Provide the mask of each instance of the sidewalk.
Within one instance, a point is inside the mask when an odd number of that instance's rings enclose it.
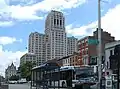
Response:
[[[2,85],[1,84],[0,89],[9,89],[9,86],[6,84]]]
[[[48,88],[51,89],[69,89],[67,88]],[[36,87],[32,87],[32,89],[36,89]],[[44,89],[42,87],[38,89]]]
[[[69,89],[67,88],[48,88],[51,89]],[[31,89],[37,89],[35,87]],[[42,89],[44,88],[40,88],[38,89]]]

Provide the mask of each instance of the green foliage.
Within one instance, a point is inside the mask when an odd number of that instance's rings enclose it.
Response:
[[[36,64],[31,62],[28,62],[24,63],[24,64],[20,66],[21,76],[22,78],[26,78],[27,81],[31,80],[31,70],[34,66]]]
[[[14,81],[15,81],[19,80],[19,76],[14,75],[10,77],[9,80]]]

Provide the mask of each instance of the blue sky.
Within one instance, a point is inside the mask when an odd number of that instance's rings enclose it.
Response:
[[[13,61],[17,66],[19,64],[19,60],[20,56],[24,54],[26,51],[26,49],[28,41],[28,37],[31,32],[35,32],[36,31],[42,33],[44,33],[44,28],[46,15],[53,9],[56,10],[61,11],[64,13],[66,24],[66,31],[68,36],[74,36],[80,39],[81,37],[89,35],[92,35],[92,33],[95,29],[97,26],[97,1],[99,0],[0,0],[0,58],[2,69],[1,67],[0,72],[3,73],[8,64],[9,64]],[[118,40],[120,39],[119,34],[120,12],[120,0],[103,0],[106,2],[101,1],[102,27],[104,30],[110,32]]]

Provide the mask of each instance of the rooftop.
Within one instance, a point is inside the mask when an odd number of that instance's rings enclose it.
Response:
[[[52,62],[47,62],[49,63],[45,63],[39,66],[33,68],[32,70],[37,70],[48,71],[53,70],[61,67],[56,63]]]

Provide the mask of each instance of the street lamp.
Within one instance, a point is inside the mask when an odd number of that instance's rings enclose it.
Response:
[[[102,34],[101,27],[101,0],[98,0],[98,42],[99,40],[98,49],[98,70],[99,74],[98,72],[99,78],[99,82],[101,86],[101,77],[102,71],[101,66],[102,62],[101,64],[102,58],[102,50],[101,37],[101,32]]]
[[[1,87],[2,79],[2,73],[0,73],[0,85]]]

